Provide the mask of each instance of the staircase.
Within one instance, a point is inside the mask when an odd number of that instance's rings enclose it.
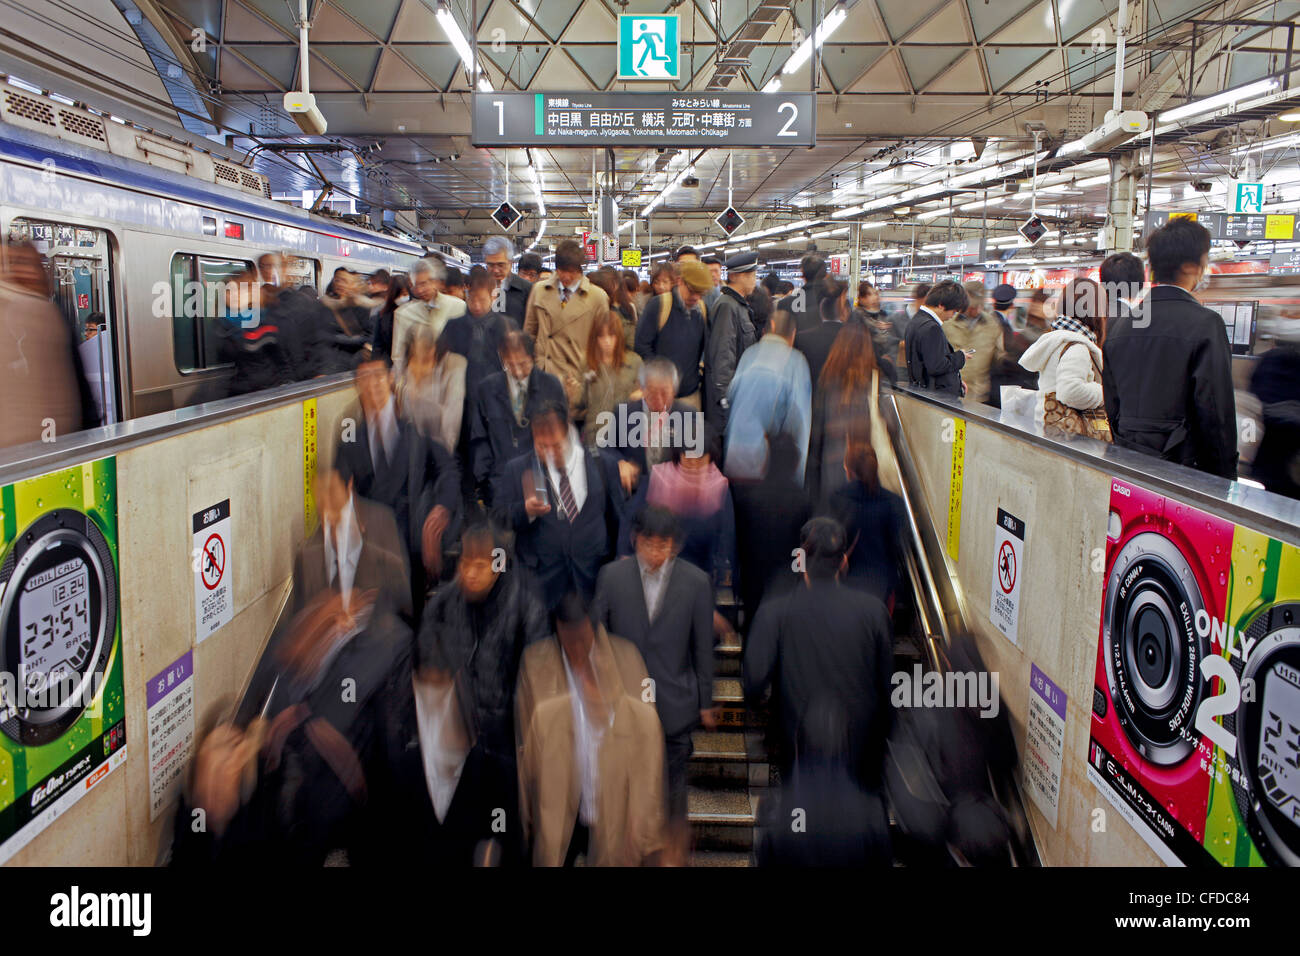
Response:
[[[739,635],[732,634],[728,642],[715,647],[715,672],[713,702],[722,709],[722,719],[716,731],[697,730],[693,736],[694,750],[689,771],[688,812],[693,848],[690,860],[691,866],[752,866],[759,797],[769,784],[769,765],[763,742],[763,729],[744,702],[741,678],[741,647]]]

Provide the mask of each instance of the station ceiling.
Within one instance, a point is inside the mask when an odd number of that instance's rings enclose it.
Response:
[[[652,149],[621,149],[611,156],[589,149],[482,150],[469,147],[470,77],[435,16],[436,0],[312,0],[309,68],[312,90],[330,125],[326,138],[305,139],[279,104],[300,74],[296,0],[112,0],[124,13],[134,8],[166,37],[178,67],[204,92],[207,116],[240,149],[253,151],[277,194],[320,188],[320,174],[363,207],[420,210],[421,222],[470,246],[496,230],[486,213],[507,197],[529,213],[517,231],[525,240],[537,227],[528,162],[540,168],[552,238],[584,223],[596,178],[631,212],[662,188],[665,168],[685,161]],[[650,231],[663,239],[719,237],[710,219],[730,201],[756,224],[818,216],[891,188],[902,192],[966,163],[984,165],[1031,152],[1035,128],[1046,143],[1075,138],[1097,125],[1111,104],[1119,0],[849,0],[845,20],[804,70],[786,78],[785,87],[819,91],[816,149],[707,150],[694,164],[699,186],[675,190],[651,218]],[[760,91],[831,4],[826,0],[480,0],[451,0],[450,7],[465,33],[474,35],[490,82],[496,90],[610,90],[625,88],[616,79],[616,14],[674,12],[681,18],[683,79],[658,88]],[[1125,107],[1156,110],[1284,70],[1300,11],[1300,0],[1133,0],[1125,61]],[[1105,215],[1104,163],[1094,162],[1071,177],[1055,177],[1056,194],[1037,203],[1084,228]],[[1216,162],[1202,141],[1164,144],[1156,154],[1163,199],[1195,202],[1189,184],[1210,174]],[[1025,190],[996,197],[981,213],[1021,222],[1032,200]],[[936,230],[940,221],[893,222],[879,237]],[[307,156],[274,150],[309,141],[341,151]],[[1262,162],[1292,162],[1293,144],[1258,154]],[[1243,131],[1246,141],[1279,132],[1273,121]],[[747,65],[729,75],[718,60],[743,55]],[[5,6],[45,6],[35,0],[0,0]]]

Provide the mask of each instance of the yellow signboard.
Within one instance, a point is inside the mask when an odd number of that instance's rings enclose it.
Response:
[[[622,266],[625,268],[637,268],[641,267],[642,253],[641,249],[624,249],[621,254]]]
[[[314,499],[314,479],[317,466],[317,400],[313,398],[303,402],[303,486],[304,494],[304,533],[307,538],[314,532],[316,523],[316,511]]]
[[[954,562],[958,560],[962,499],[964,480],[964,463],[965,423],[963,419],[953,419],[952,450],[947,535],[947,552]]]
[[[1265,229],[1265,239],[1271,239],[1289,240],[1294,237],[1295,221],[1294,215],[1271,214],[1266,216]]]
[[[1190,212],[1174,212],[1169,214],[1169,220],[1172,221],[1176,219],[1186,219],[1192,221],[1196,221],[1198,217],[1196,212],[1192,211]]]

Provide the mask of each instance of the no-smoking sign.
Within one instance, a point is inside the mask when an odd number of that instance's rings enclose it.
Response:
[[[233,549],[230,501],[226,500],[194,514],[192,523],[193,539],[192,563],[195,576],[195,607],[196,641],[201,642],[233,618],[233,596],[231,558]]]
[[[994,547],[994,570],[990,601],[990,621],[1015,644],[1018,644],[1017,630],[1018,624],[1020,585],[1026,529],[1025,522],[998,508]]]

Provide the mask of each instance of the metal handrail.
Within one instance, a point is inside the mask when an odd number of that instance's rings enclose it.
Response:
[[[943,410],[946,414],[979,424],[1111,476],[1139,484],[1193,506],[1269,534],[1288,543],[1300,545],[1300,501],[1115,445],[1089,439],[1059,440],[1046,436],[1041,426],[1007,411],[961,400],[901,384],[895,387],[891,402],[900,394]]]
[[[259,412],[290,405],[352,387],[353,374],[345,372],[248,394],[178,409],[60,436],[51,442],[33,442],[0,450],[0,486],[116,454],[129,449],[177,435],[202,429]]]

